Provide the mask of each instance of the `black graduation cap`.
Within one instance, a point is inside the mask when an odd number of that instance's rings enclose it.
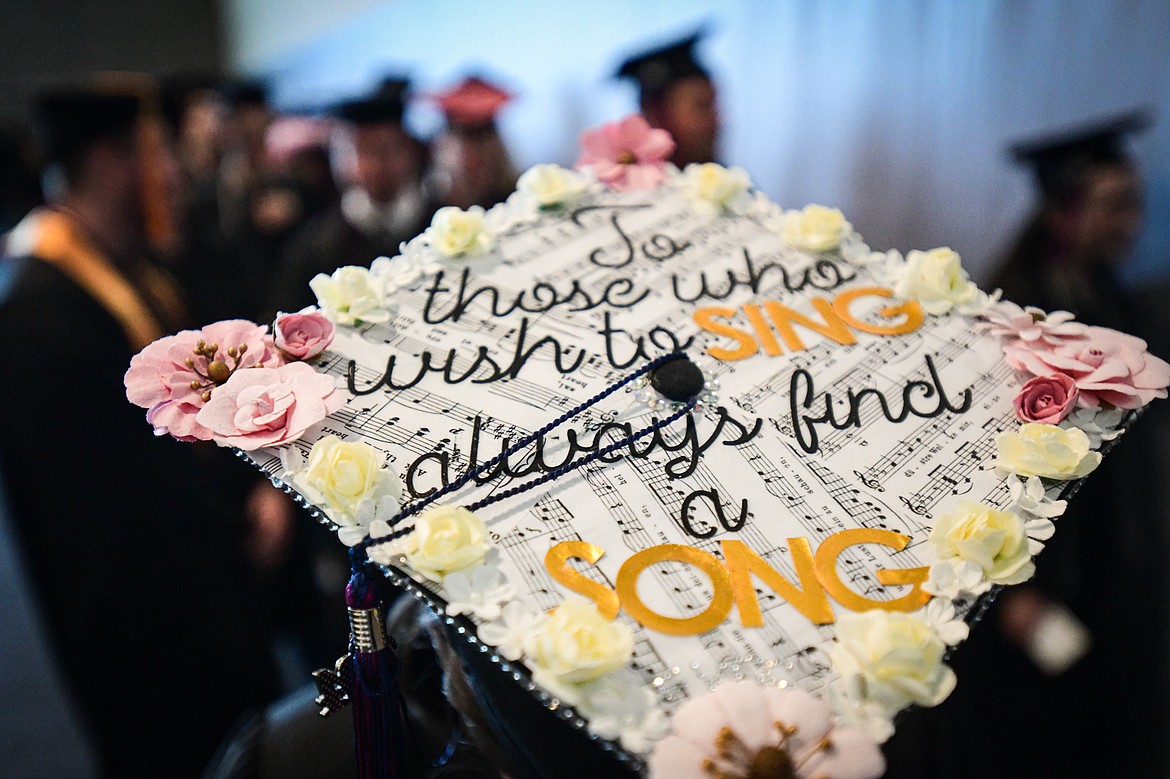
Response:
[[[387,123],[401,124],[406,104],[406,99],[410,84],[408,79],[396,77],[384,78],[371,95],[363,98],[344,102],[337,107],[335,113],[342,120],[358,125],[365,125]]]
[[[252,79],[238,79],[220,84],[220,91],[226,101],[231,108],[235,109],[245,106],[259,106],[263,107],[268,105],[268,87],[264,82]]]
[[[709,73],[695,57],[695,46],[707,33],[706,28],[701,28],[686,38],[633,56],[623,62],[615,77],[633,79],[639,86],[643,99],[662,94],[670,85],[684,78],[695,76],[710,77]]]
[[[123,93],[106,93],[84,88],[62,88],[42,93],[35,99],[33,108],[34,126],[50,160],[68,166],[75,164],[95,143],[123,136],[132,130],[141,109],[141,100],[134,95]]]
[[[1084,174],[1094,165],[1130,161],[1126,146],[1126,137],[1141,132],[1151,124],[1151,118],[1147,110],[1136,110],[1051,135],[1015,144],[1011,148],[1012,157],[1018,162],[1032,167],[1041,191],[1047,199],[1058,201],[1073,195],[1080,185]]]

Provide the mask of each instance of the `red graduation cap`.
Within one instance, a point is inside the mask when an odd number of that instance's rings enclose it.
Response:
[[[510,102],[514,97],[512,93],[477,76],[467,78],[448,90],[429,95],[436,102],[445,115],[449,124],[473,127],[492,123],[503,106]]]

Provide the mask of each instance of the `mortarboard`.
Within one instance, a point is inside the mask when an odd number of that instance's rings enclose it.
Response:
[[[1068,196],[1078,185],[1085,171],[1094,164],[1128,161],[1125,137],[1141,132],[1151,124],[1150,114],[1144,110],[1136,110],[1068,130],[1015,144],[1010,149],[1013,158],[1018,162],[1033,168],[1039,188],[1047,199],[1059,200]]]
[[[620,67],[616,74],[617,78],[632,78],[638,85],[643,97],[659,94],[676,81],[693,76],[709,77],[709,73],[695,57],[695,46],[706,34],[706,29],[701,29],[686,38],[628,58]]]
[[[77,160],[97,142],[118,137],[128,132],[133,127],[141,108],[140,99],[130,94],[110,94],[83,88],[63,88],[44,93],[37,98],[34,105],[34,123],[39,137],[50,160],[68,165]]]
[[[400,124],[404,114],[406,98],[410,85],[409,79],[396,77],[389,77],[382,80],[373,93],[363,98],[346,101],[337,106],[335,113],[341,120],[357,125],[366,125],[387,123]]]
[[[515,97],[512,93],[477,76],[470,76],[450,89],[429,95],[438,105],[446,117],[449,124],[472,127],[490,124],[502,108]]]
[[[220,85],[220,92],[231,108],[235,109],[245,106],[266,106],[268,102],[268,86],[259,80],[247,79],[240,79],[227,82]]]

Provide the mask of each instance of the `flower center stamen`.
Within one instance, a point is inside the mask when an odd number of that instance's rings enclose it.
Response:
[[[619,164],[626,165],[630,165],[637,162],[637,156],[631,151],[626,150],[618,154],[616,160]]]

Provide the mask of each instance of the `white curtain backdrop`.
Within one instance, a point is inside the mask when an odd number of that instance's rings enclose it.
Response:
[[[635,2],[616,0],[390,0],[343,3],[341,11],[319,8],[320,25],[276,24],[290,12],[282,0],[228,0],[234,63],[243,70],[272,77],[283,106],[318,105],[367,88],[386,72],[409,72],[422,90],[443,87],[469,71],[488,72],[518,92],[519,100],[502,116],[502,129],[520,167],[543,161],[573,162],[579,130],[624,114],[635,106],[633,89],[608,78],[624,55],[709,23],[712,32],[700,50],[720,84],[725,126],[724,161],[746,167],[760,188],[790,208],[814,201],[841,207],[873,247],[906,249],[949,245],[959,251],[977,279],[984,279],[1031,204],[1031,181],[1004,153],[1008,143],[1142,105],[1154,109],[1161,122],[1134,143],[1150,185],[1150,223],[1130,270],[1134,278],[1170,273],[1170,62],[1170,3],[1160,0],[683,0]],[[409,118],[423,134],[435,126],[434,111],[420,102]],[[297,0],[297,15],[314,13],[312,0]]]

